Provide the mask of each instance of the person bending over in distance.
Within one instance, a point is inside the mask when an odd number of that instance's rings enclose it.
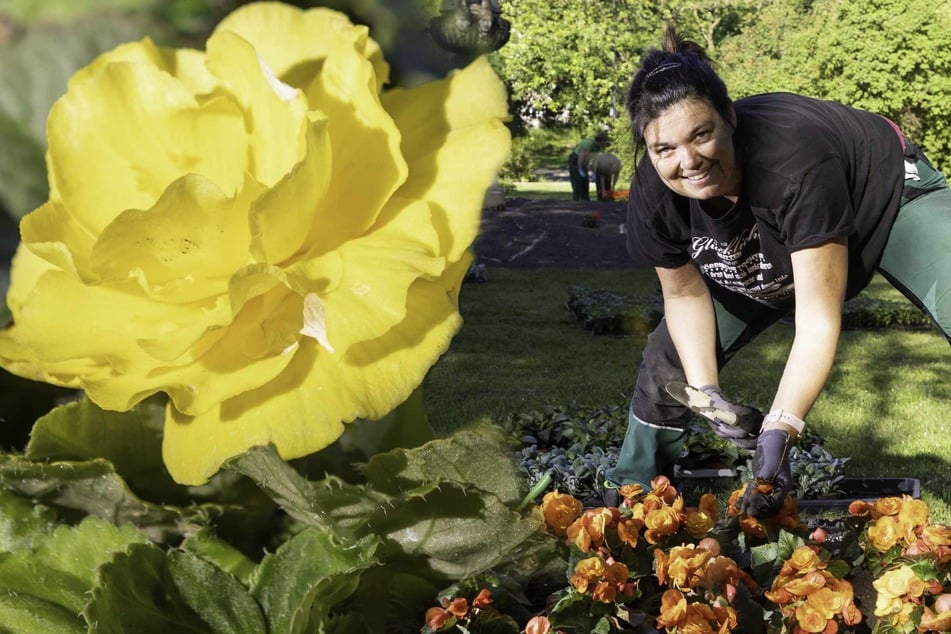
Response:
[[[601,152],[610,145],[610,139],[606,132],[600,130],[595,136],[582,139],[573,149],[568,158],[568,166],[569,178],[572,188],[572,200],[590,200],[589,177],[587,167],[581,162],[581,158],[586,155]]]
[[[594,176],[598,201],[610,201],[614,199],[615,187],[619,177],[622,166],[621,160],[614,154],[607,152],[589,152],[582,154],[579,158],[579,164],[583,166],[586,171]]]
[[[617,499],[617,486],[637,482],[646,485],[655,474],[669,473],[683,445],[691,409],[705,417],[718,435],[755,451],[751,470],[758,486],[749,486],[741,504],[745,513],[762,518],[777,512],[792,485],[788,450],[804,430],[805,420],[829,376],[839,339],[843,301],[858,294],[878,271],[930,317],[951,342],[951,192],[944,177],[890,119],[833,102],[785,93],[760,94],[733,101],[704,50],[668,25],[661,48],[647,51],[625,97],[637,154],[643,152],[631,181],[627,223],[628,249],[637,262],[654,267],[662,287],[665,317],[647,339],[630,406],[628,426],[617,463],[603,474],[602,491],[608,504]],[[796,331],[768,414],[729,399],[719,388],[719,372],[730,358],[761,331],[791,313]]]

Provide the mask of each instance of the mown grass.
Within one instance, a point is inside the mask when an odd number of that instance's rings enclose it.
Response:
[[[487,283],[465,284],[460,299],[465,325],[425,381],[425,398],[431,422],[439,434],[483,420],[497,420],[506,414],[571,403],[602,407],[626,404],[632,391],[645,336],[593,337],[565,309],[568,287],[575,284],[633,295],[649,295],[657,283],[651,270],[537,270],[489,269]],[[919,477],[923,497],[930,505],[937,521],[951,522],[951,423],[948,345],[937,332],[887,331],[846,331],[841,338],[836,366],[825,390],[808,419],[811,429],[823,436],[834,456],[849,456],[848,475]],[[727,393],[767,409],[783,368],[793,332],[791,325],[776,324],[736,356],[724,371],[720,382]],[[901,298],[885,281],[878,279],[867,292],[892,299]]]

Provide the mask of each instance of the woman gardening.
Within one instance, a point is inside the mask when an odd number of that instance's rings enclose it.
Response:
[[[636,145],[645,151],[633,176],[628,214],[628,247],[636,261],[655,268],[663,290],[665,318],[647,340],[630,407],[628,428],[616,466],[607,470],[604,491],[608,505],[616,499],[616,487],[630,483],[647,484],[654,475],[669,471],[682,448],[691,410],[705,417],[718,435],[755,451],[752,470],[757,486],[748,488],[742,504],[745,513],[762,518],[776,512],[792,486],[788,453],[805,428],[805,419],[829,377],[840,332],[843,301],[858,294],[878,271],[926,313],[951,342],[951,249],[951,192],[945,179],[888,118],[835,103],[784,93],[762,94],[733,101],[704,50],[668,26],[661,49],[648,51],[628,90],[626,101]],[[718,386],[719,370],[741,347],[788,313],[796,319],[794,339],[768,414],[725,397]]]

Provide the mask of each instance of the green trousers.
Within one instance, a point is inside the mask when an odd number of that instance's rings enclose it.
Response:
[[[903,198],[900,210],[891,230],[880,263],[880,272],[912,302],[927,313],[951,343],[951,247],[951,191],[944,176],[922,160],[916,164],[918,180],[908,182],[916,188],[928,192],[912,199]],[[685,381],[678,357],[664,322],[649,337],[645,347],[628,415],[628,426],[616,465],[605,472],[606,480],[614,485],[637,483],[647,486],[650,480],[658,474],[670,475],[684,445],[690,412],[666,394],[663,387],[669,380]],[[790,311],[773,309],[744,298],[731,297],[729,301],[714,299],[718,334],[718,363],[721,368],[746,343]]]

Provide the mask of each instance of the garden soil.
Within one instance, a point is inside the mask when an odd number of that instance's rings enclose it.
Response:
[[[480,234],[474,242],[475,263],[484,265],[489,271],[492,267],[515,268],[573,268],[614,269],[635,268],[627,250],[624,229],[627,201],[609,201],[533,200],[522,198],[507,198],[502,206],[484,209]],[[595,226],[588,226],[594,213],[598,216]]]

